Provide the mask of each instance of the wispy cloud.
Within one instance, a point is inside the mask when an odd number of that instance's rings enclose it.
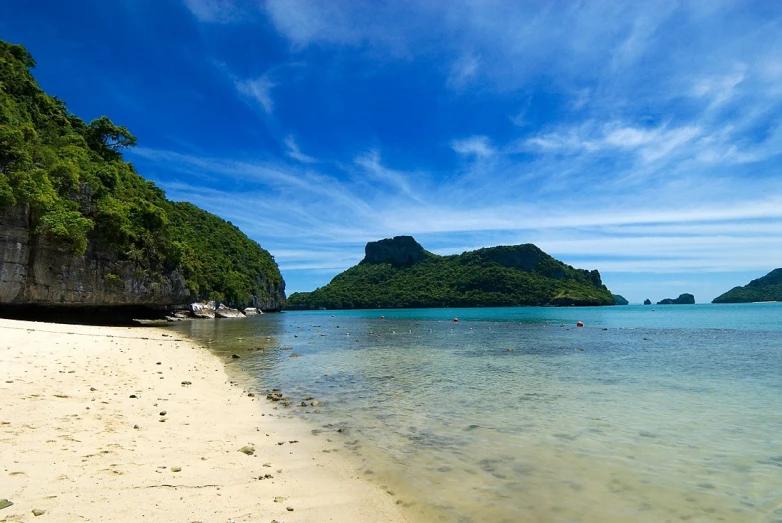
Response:
[[[464,89],[471,81],[475,79],[478,73],[479,65],[479,58],[474,55],[465,55],[456,60],[452,67],[449,75],[446,81],[446,85],[452,89],[459,90]]]
[[[237,91],[242,95],[250,102],[260,105],[267,114],[272,114],[274,107],[274,103],[271,94],[272,89],[277,85],[265,75],[255,79],[235,80],[234,84]]]
[[[451,143],[452,149],[456,152],[463,155],[473,155],[477,157],[485,157],[492,156],[496,151],[490,144],[489,138],[485,136],[475,136],[464,139],[454,140]]]
[[[287,156],[293,159],[303,163],[313,163],[317,161],[317,159],[302,153],[300,149],[293,136],[290,135],[285,138],[285,144],[287,148],[286,152]]]

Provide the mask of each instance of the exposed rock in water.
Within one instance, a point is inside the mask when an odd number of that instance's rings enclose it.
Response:
[[[262,312],[260,309],[253,307],[249,307],[242,310],[246,317],[247,316],[257,315],[258,314],[262,314]]]
[[[643,304],[646,305],[650,305],[652,304],[651,300],[649,300],[648,298],[644,300]]]
[[[695,304],[695,299],[693,295],[688,293],[682,293],[679,297],[675,299],[667,298],[657,302],[658,305],[683,304]]]
[[[194,317],[198,318],[207,319],[211,319],[215,318],[215,310],[216,306],[214,301],[211,301],[203,303],[193,303],[190,305],[190,309]]]
[[[219,304],[221,305],[214,311],[215,317],[220,318],[244,318],[245,316],[241,311],[228,307],[223,304]]]

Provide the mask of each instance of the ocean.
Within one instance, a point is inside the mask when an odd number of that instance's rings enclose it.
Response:
[[[354,461],[366,478],[391,493],[413,521],[491,522],[782,522],[782,303],[729,305],[624,306],[585,308],[514,308],[283,312],[246,319],[184,322],[173,327],[225,357],[231,373],[255,391],[279,388],[291,401],[291,407],[278,406],[279,414],[301,417],[313,426],[313,437],[329,438],[337,451]]]

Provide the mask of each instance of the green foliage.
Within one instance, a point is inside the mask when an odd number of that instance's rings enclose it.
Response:
[[[113,287],[120,287],[123,281],[122,277],[116,274],[109,273],[104,276],[103,281],[105,286],[110,288]]]
[[[29,70],[36,64],[24,47],[0,41],[0,212],[8,206],[25,205],[28,210],[33,231],[61,244],[79,256],[90,250],[100,251],[102,255],[132,262],[142,271],[162,281],[163,276],[176,269],[182,273],[197,299],[208,298],[221,300],[238,307],[252,305],[253,299],[284,298],[284,283],[272,256],[232,225],[191,205],[167,201],[163,191],[137,174],[132,165],[123,161],[121,150],[136,144],[136,139],[125,127],[116,125],[105,115],[88,124],[68,112],[64,102],[43,92]],[[103,279],[110,284],[115,275],[109,274]]]
[[[110,160],[117,159],[121,157],[119,150],[125,148],[136,145],[136,137],[132,135],[124,126],[116,126],[107,116],[103,116],[90,123],[85,136],[88,145],[105,159]]]
[[[329,284],[310,293],[295,293],[289,297],[286,307],[294,309],[325,308],[329,309],[443,307],[473,307],[539,305],[614,305],[614,297],[602,283],[598,272],[574,269],[554,259],[533,245],[495,247],[449,256],[428,255],[425,259],[412,265],[396,266],[389,263],[361,263],[336,276]]]
[[[87,235],[94,227],[93,221],[88,218],[84,217],[81,213],[74,209],[75,205],[68,205],[69,202],[58,202],[55,208],[48,211],[41,217],[39,227],[37,232],[45,233],[69,245],[74,254],[82,256],[85,252],[88,244]]]
[[[249,306],[253,295],[262,301],[269,299],[269,289],[283,290],[284,283],[273,257],[255,242],[248,238],[235,226],[188,203],[171,203],[169,214],[173,227],[177,231],[176,254],[181,272],[190,287],[202,295],[219,301],[223,300],[241,306]],[[213,293],[212,289],[220,289],[220,294]]]
[[[743,287],[736,287],[714,299],[712,303],[745,303],[771,301],[782,301],[782,268],[777,268],[766,275],[760,278],[753,280],[747,285]]]

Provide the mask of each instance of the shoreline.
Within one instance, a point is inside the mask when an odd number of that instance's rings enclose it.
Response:
[[[326,432],[316,436],[304,421],[278,416],[262,397],[251,397],[232,382],[222,361],[207,349],[175,332],[149,327],[97,327],[0,319],[0,465],[3,478],[0,497],[14,503],[0,511],[0,522],[36,521],[33,511],[44,511],[46,521],[101,521],[105,520],[179,522],[209,521],[350,522],[379,521],[409,521],[391,496],[360,477],[352,463],[332,451],[343,446]],[[255,450],[250,456],[239,450],[246,446]]]

